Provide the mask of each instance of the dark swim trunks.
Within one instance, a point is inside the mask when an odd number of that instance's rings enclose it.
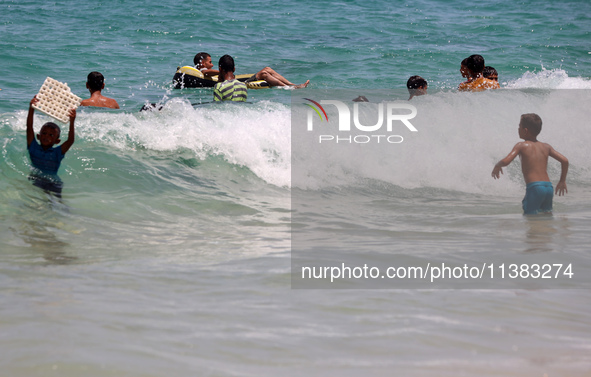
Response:
[[[34,186],[38,187],[49,193],[52,193],[61,198],[62,193],[63,183],[58,176],[52,176],[41,174],[37,174],[33,173],[29,175],[28,179],[32,182]]]
[[[522,203],[524,214],[528,215],[548,212],[552,212],[553,188],[551,182],[539,181],[537,182],[531,182],[526,185],[526,193]]]

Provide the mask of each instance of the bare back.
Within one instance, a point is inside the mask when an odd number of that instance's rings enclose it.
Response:
[[[516,144],[508,155],[496,163],[491,174],[494,179],[498,179],[503,172],[502,168],[508,165],[518,156],[520,157],[524,179],[527,184],[534,182],[551,182],[547,172],[548,158],[551,157],[561,163],[561,172],[560,179],[556,187],[556,194],[561,195],[567,192],[566,180],[569,164],[568,158],[558,152],[549,144],[537,141],[536,136],[531,134],[527,128],[523,127],[520,122],[519,131],[519,135],[524,141]]]
[[[550,181],[547,171],[548,158],[553,151],[552,147],[549,144],[538,141],[523,141],[516,145],[521,160],[522,172],[526,183],[541,181]]]
[[[101,95],[100,90],[92,93],[90,98],[85,100],[81,101],[80,106],[107,107],[105,108],[119,109],[119,106],[116,100]]]

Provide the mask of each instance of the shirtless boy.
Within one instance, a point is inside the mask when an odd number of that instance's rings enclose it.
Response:
[[[411,100],[413,97],[427,94],[428,83],[425,79],[420,76],[416,75],[410,77],[407,82],[407,88],[409,92],[409,96],[408,100]]]
[[[91,97],[80,102],[80,106],[87,106],[102,107],[114,109],[119,109],[119,106],[116,100],[103,96],[101,93],[105,86],[104,81],[104,76],[99,72],[90,72],[87,77],[87,81],[86,86],[89,90]]]
[[[197,69],[202,72],[204,76],[208,76],[209,77],[219,75],[219,70],[212,69],[214,65],[213,65],[210,54],[205,52],[201,52],[196,54],[194,58],[194,64]]]
[[[569,160],[548,144],[537,140],[537,135],[541,132],[542,120],[537,114],[530,113],[521,115],[518,132],[520,138],[525,141],[516,144],[510,153],[496,164],[492,172],[492,177],[498,179],[503,172],[501,168],[510,164],[518,155],[521,159],[522,171],[526,184],[526,193],[522,203],[525,215],[544,213],[551,213],[552,209],[553,189],[547,171],[548,157],[552,157],[561,163],[561,175],[555,191],[560,197],[567,192],[566,178],[569,165]]]

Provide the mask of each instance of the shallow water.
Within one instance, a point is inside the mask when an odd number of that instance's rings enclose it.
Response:
[[[590,3],[583,1],[555,3],[526,1],[477,4],[463,1],[282,3],[264,1],[212,3],[133,2],[66,4],[24,1],[0,3],[0,64],[6,68],[0,79],[0,126],[2,161],[0,168],[0,364],[9,376],[155,376],[168,375],[261,376],[404,375],[415,376],[585,376],[591,371],[588,272],[591,268],[588,231],[591,218],[588,119]],[[366,96],[375,103],[387,90],[388,99],[406,101],[404,86],[409,76],[417,74],[429,80],[429,95],[415,98],[417,134],[398,130],[406,140],[392,149],[360,146],[345,164],[336,148],[319,149],[295,141],[292,117],[303,98],[317,98],[320,89]],[[315,252],[312,259],[381,266],[439,263],[478,265],[506,260],[522,263],[572,263],[576,280],[550,280],[544,286],[514,281],[481,286],[461,281],[456,290],[444,285],[422,286],[391,280],[360,289],[359,281],[313,282],[332,289],[306,289],[293,279],[292,263],[308,257],[307,247]],[[122,110],[78,109],[76,140],[58,172],[65,184],[61,201],[33,186],[27,179],[31,167],[25,148],[26,107],[47,76],[68,83],[74,93],[86,99],[85,76],[94,69],[106,75],[105,95],[116,98]],[[545,122],[541,138],[569,157],[568,195],[555,198],[553,217],[527,218],[520,214],[524,186],[517,160],[497,182],[489,176],[493,166],[517,141],[519,114],[538,111]],[[216,62],[225,52],[235,56],[238,73],[252,73],[268,65],[296,83],[312,80],[309,89],[298,91],[276,89],[249,91],[249,103],[213,105],[211,89],[171,89],[175,67],[190,64],[198,51],[208,51]],[[498,70],[503,91],[477,94],[457,93],[460,60],[477,52]],[[162,112],[138,112],[145,103],[162,103]],[[555,184],[561,167],[551,161],[548,171]],[[50,119],[37,112],[35,127]]]

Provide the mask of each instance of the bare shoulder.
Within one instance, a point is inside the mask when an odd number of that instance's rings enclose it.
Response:
[[[548,150],[552,150],[553,148],[550,144],[546,143],[542,143],[545,149],[546,147]]]
[[[541,150],[547,153],[548,149],[543,146],[538,142],[534,142],[525,140],[517,143],[514,147],[513,152],[523,157],[526,156],[530,156],[538,154]]]
[[[549,150],[552,148],[548,143],[537,141],[530,141],[527,140],[519,142],[516,145],[517,148],[518,146],[523,149],[536,149]]]
[[[552,152],[553,148],[550,144],[543,142],[539,142],[540,146],[541,149],[546,153]]]
[[[116,100],[111,98],[107,98],[106,105],[107,103],[107,107],[115,109],[119,109],[120,108]]]
[[[568,162],[568,159],[563,155],[559,152],[554,149],[551,145],[547,144],[548,155],[562,162]]]
[[[119,106],[116,100],[100,95],[102,96],[97,96],[81,101],[80,106],[102,107],[105,108],[119,109]]]
[[[80,106],[92,106],[92,102],[90,98],[89,99],[85,99],[80,102]]]
[[[520,151],[529,146],[527,142],[523,141],[519,141],[521,142],[516,143],[513,149],[517,151]]]

